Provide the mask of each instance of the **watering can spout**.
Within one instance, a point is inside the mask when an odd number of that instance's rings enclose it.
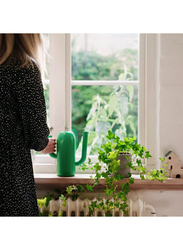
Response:
[[[88,134],[89,132],[84,131],[83,134],[82,150],[81,160],[80,158],[80,160],[75,162],[75,166],[79,166],[79,165],[83,164],[86,159],[87,152],[87,148]]]

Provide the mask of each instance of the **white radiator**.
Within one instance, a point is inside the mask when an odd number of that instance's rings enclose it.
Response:
[[[49,203],[48,207],[44,206],[40,208],[39,207],[40,212],[46,215],[57,216],[62,212],[64,217],[65,216],[85,216],[89,215],[89,211],[88,206],[90,204],[91,200],[87,199],[82,200],[79,198],[73,202],[71,198],[68,198],[65,207],[62,207],[63,201],[59,200],[61,199],[55,200],[51,200]],[[128,210],[128,216],[142,216],[142,212],[143,212],[147,209],[149,209],[149,215],[153,216],[157,216],[155,210],[152,206],[147,204],[138,198],[136,200],[132,200],[131,198],[127,200],[127,204],[129,205]],[[112,216],[124,216],[122,210],[119,215],[118,208],[114,208],[116,209],[111,210]],[[96,209],[93,216],[105,216],[105,212],[104,211],[100,211]],[[103,200],[104,205],[106,201],[105,197]],[[92,201],[96,201],[95,197]]]

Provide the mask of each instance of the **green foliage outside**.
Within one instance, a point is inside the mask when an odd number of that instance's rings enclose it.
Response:
[[[79,140],[82,138],[83,129],[90,132],[88,142],[88,154],[92,155],[97,153],[97,149],[103,141],[102,134],[106,135],[107,131],[110,129],[122,138],[124,136],[133,137],[134,135],[137,139],[138,129],[138,90],[137,86],[130,85],[122,86],[104,86],[100,85],[94,86],[76,86],[72,86],[72,128],[77,129]],[[87,51],[73,52],[72,55],[72,80],[137,80],[138,68],[130,65],[137,65],[137,50],[126,49],[122,53],[124,60],[124,62],[115,55],[107,56],[102,56],[92,51],[86,52]],[[78,151],[80,153],[81,146],[80,144]]]

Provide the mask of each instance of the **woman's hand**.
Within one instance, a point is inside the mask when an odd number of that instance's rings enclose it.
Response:
[[[41,151],[38,151],[42,154],[46,154],[53,153],[55,152],[56,143],[56,139],[49,138],[49,141],[46,147]]]

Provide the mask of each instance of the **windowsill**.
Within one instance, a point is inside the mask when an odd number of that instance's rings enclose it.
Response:
[[[85,185],[88,183],[93,183],[93,180],[90,178],[91,174],[75,174],[75,176],[71,177],[59,177],[55,174],[34,174],[36,187],[37,190],[43,190],[48,189],[53,190],[55,189],[67,187],[69,185]],[[183,190],[183,179],[167,178],[163,183],[156,180],[152,181],[146,180],[141,180],[139,175],[131,175],[134,179],[134,184],[130,185],[130,189],[133,190]],[[105,179],[101,178],[100,183],[95,189],[104,189]],[[128,180],[126,179],[122,180],[115,183],[120,187],[120,183],[124,183]]]

